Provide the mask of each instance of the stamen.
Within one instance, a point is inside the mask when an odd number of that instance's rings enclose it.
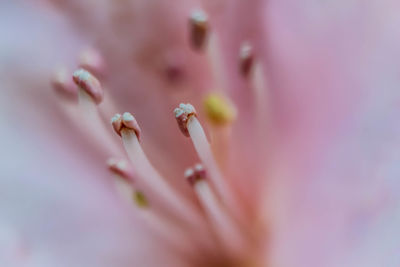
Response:
[[[204,106],[205,112],[209,120],[213,123],[217,125],[224,125],[232,122],[236,117],[237,113],[236,109],[230,101],[226,98],[219,94],[213,93],[209,93],[211,94],[207,95],[204,101]]]
[[[226,79],[222,62],[221,54],[218,36],[217,32],[210,32],[209,28],[209,23],[208,18],[205,12],[199,9],[193,11],[191,15],[189,20],[190,24],[190,36],[192,45],[196,50],[201,51],[205,50],[206,55],[209,63],[215,84],[215,88],[219,90],[224,90],[226,87]]]
[[[74,99],[77,98],[78,91],[77,88],[73,82],[70,77],[70,75],[67,69],[63,67],[63,68],[58,69],[53,75],[51,82],[52,87],[59,93],[68,98]]]
[[[135,133],[140,142],[140,136],[141,130],[136,120],[132,114],[128,112],[125,112],[122,116],[118,113],[112,117],[111,122],[114,129],[116,133],[120,136],[121,136],[121,130],[124,128],[132,129]]]
[[[223,177],[217,165],[212,152],[206,136],[204,131],[200,123],[194,113],[189,113],[181,108],[182,103],[179,108],[175,109],[175,115],[179,125],[183,133],[188,132],[197,153],[199,157],[207,169],[210,175],[210,178],[218,193],[221,197],[223,201],[227,206],[235,215],[235,217],[240,218],[241,216],[241,206],[237,198],[232,195],[232,190],[228,184]]]
[[[241,58],[243,54],[248,55],[248,61],[252,61],[250,63],[246,63],[245,60],[240,62],[242,66],[244,64],[249,64],[247,76],[245,73],[244,77],[248,79],[250,87],[252,91],[255,111],[255,121],[257,130],[255,131],[258,135],[257,139],[258,138],[266,138],[269,132],[268,127],[269,113],[268,92],[267,84],[262,63],[255,57],[250,44],[245,42],[242,46],[241,51]],[[259,158],[263,158],[262,154]]]
[[[190,31],[190,39],[193,47],[197,50],[201,50],[204,48],[208,35],[209,25],[207,16],[202,10],[198,9],[193,11],[189,19]]]
[[[86,48],[86,49],[82,51],[79,57],[79,67],[80,67],[100,76],[104,75],[106,67],[106,65],[104,59],[98,50],[97,50],[93,48]]]
[[[92,97],[93,101],[97,104],[98,104],[102,101],[103,97],[103,90],[98,79],[91,74],[91,73],[86,70],[82,69],[78,69],[80,70],[75,71],[73,75],[73,79],[75,83],[79,86],[80,89],[85,91],[85,93]]]
[[[129,167],[128,162],[127,162],[124,160],[118,160],[114,158],[110,158],[107,162],[108,167],[111,172],[126,180],[127,181],[132,181],[133,179],[133,172]]]
[[[196,247],[191,240],[189,240],[187,235],[183,232],[181,228],[177,227],[177,225],[167,220],[151,209],[146,206],[142,206],[144,207],[138,211],[137,216],[145,223],[145,227],[149,227],[156,236],[160,238],[162,242],[166,242],[174,251],[181,254],[182,256],[187,257],[192,255],[197,252],[195,248]]]
[[[178,108],[177,107],[174,111],[175,117],[178,123],[178,125],[181,131],[185,136],[189,137],[189,133],[187,129],[187,124],[189,117],[193,115],[196,116],[196,111],[194,107],[190,104],[185,104],[181,103]]]
[[[115,187],[119,196],[131,206],[133,206],[140,209],[135,209],[137,217],[144,222],[146,226],[151,228],[159,238],[173,246],[176,250],[189,253],[190,244],[189,243],[183,232],[170,222],[158,214],[152,209],[150,209],[148,200],[146,196],[143,192],[136,189],[131,182],[132,180],[132,174],[129,170],[127,161],[111,159],[107,163],[111,172],[115,175]]]
[[[129,170],[127,161],[119,160],[112,158],[107,161],[108,169],[114,174],[115,178],[114,180],[117,193],[126,203],[131,206],[135,203],[132,202],[132,195],[134,191],[134,190],[131,183],[133,178],[133,176],[131,170]]]
[[[238,227],[220,204],[217,198],[206,180],[206,172],[201,164],[197,164],[194,168],[190,168],[185,171],[185,177],[193,187],[196,194],[200,202],[213,226],[216,233],[222,243],[229,248],[231,253],[240,253],[243,251],[244,239]]]
[[[252,68],[254,59],[254,53],[253,48],[248,42],[244,42],[241,47],[240,49],[239,58],[239,66],[241,74],[245,76],[246,77],[248,76]]]
[[[122,123],[122,115],[117,113],[117,114],[114,115],[111,119],[111,123],[114,130],[120,137],[121,135],[121,133],[120,133],[123,126]]]
[[[115,155],[119,155],[120,152],[118,148],[115,144],[110,132],[103,121],[97,105],[100,103],[103,97],[103,90],[100,83],[97,78],[87,71],[82,69],[76,70],[73,75],[73,80],[78,86],[78,98],[81,111],[81,116],[84,116],[85,120],[79,119],[82,127],[90,128],[91,133],[95,132],[96,134],[92,135],[91,141],[95,144],[106,148],[108,153],[111,152]]]
[[[79,103],[81,107],[85,113],[93,113],[91,112],[100,113],[95,117],[100,117],[103,127],[102,125],[103,130],[106,124],[107,125],[109,119],[109,115],[115,112],[114,104],[110,96],[106,99],[105,103],[102,103],[101,108],[96,107],[94,106],[99,104],[103,101],[104,97],[104,91],[99,81],[93,74],[88,71],[84,69],[79,69],[73,73],[73,78],[74,82],[78,85],[79,91]]]
[[[124,147],[133,166],[137,175],[143,179],[143,183],[147,184],[149,191],[153,191],[157,195],[163,198],[167,208],[179,218],[186,221],[190,225],[200,230],[204,225],[202,219],[193,207],[176,192],[170,186],[154,167],[151,164],[143,151],[137,134],[139,128],[135,127],[130,113],[130,116],[122,116],[122,127],[116,132],[121,134]],[[117,122],[121,118],[117,115],[115,117]]]

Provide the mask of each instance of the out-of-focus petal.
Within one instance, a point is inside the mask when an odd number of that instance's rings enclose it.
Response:
[[[269,254],[275,266],[395,266],[400,264],[398,239],[400,233],[397,227],[400,217],[399,183],[397,177],[400,171],[398,164],[400,144],[398,119],[400,95],[399,90],[399,29],[400,21],[396,11],[400,5],[394,1],[302,1],[270,1],[265,6],[265,23],[269,33],[268,44],[274,115],[274,136],[268,175],[271,180],[265,193],[270,207],[267,216],[271,223],[271,244],[273,249]]]

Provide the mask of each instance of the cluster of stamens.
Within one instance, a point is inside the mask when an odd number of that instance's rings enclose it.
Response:
[[[127,192],[128,198],[133,196],[137,205],[148,208],[148,201],[153,201],[151,197],[147,200],[147,195],[156,195],[162,199],[162,204],[170,207],[169,212],[186,223],[191,230],[196,229],[200,234],[207,230],[204,221],[210,221],[222,244],[236,253],[242,249],[245,242],[243,235],[238,223],[238,218],[243,217],[243,211],[237,198],[224,177],[215,159],[202,126],[198,120],[195,108],[190,104],[182,103],[173,111],[180,130],[185,137],[190,137],[197,153],[202,163],[186,170],[184,176],[194,189],[208,218],[204,220],[204,216],[188,202],[166,182],[164,178],[149,161],[140,144],[141,129],[134,116],[128,112],[122,114],[116,113],[111,120],[112,129],[120,136],[126,153],[130,161],[112,159],[108,161],[108,168],[120,181],[119,186]],[[81,106],[85,107],[84,112],[96,129],[104,127],[103,123],[105,114],[97,105],[103,100],[103,90],[99,80],[88,70],[97,71],[104,70],[104,62],[98,53],[92,51],[82,59],[83,63],[79,66],[84,66],[73,73],[72,78],[76,85]],[[230,125],[236,117],[236,108],[220,95],[210,94],[205,101],[205,112],[211,122],[223,125]],[[193,47],[199,50],[204,47],[209,33],[208,17],[204,12],[197,10],[190,16],[191,38]],[[249,44],[245,44],[240,50],[239,59],[239,66],[243,75],[247,76],[253,66],[253,50]],[[155,213],[147,213],[144,217],[164,236],[168,239],[177,239],[169,234],[170,229],[165,229],[167,222],[160,227],[160,221],[164,222],[167,219]],[[58,83],[53,83],[56,88],[65,88],[70,85],[60,75]],[[133,187],[133,180],[145,189],[140,191]],[[109,133],[98,131],[105,136]],[[115,149],[115,145],[109,146]],[[179,240],[178,244],[184,241]],[[108,140],[106,136],[103,140]]]

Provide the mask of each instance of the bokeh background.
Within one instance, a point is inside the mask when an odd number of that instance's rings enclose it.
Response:
[[[171,1],[154,0],[46,1],[21,1],[1,0],[0,5],[0,266],[188,266],[185,260],[169,251],[116,197],[105,162],[110,155],[93,137],[97,132],[77,127],[66,113],[73,105],[55,92],[51,85],[53,74],[62,66],[74,72],[83,50],[95,47],[105,57],[106,67],[100,79],[119,112],[132,111],[143,129],[143,146],[150,159],[174,187],[190,201],[194,200],[191,190],[182,180],[183,170],[198,160],[190,142],[182,137],[171,113],[179,102],[190,102],[200,107],[205,94],[216,89],[205,57],[191,49],[188,39],[188,16],[194,8],[204,8],[220,38],[221,56],[227,78],[226,93],[238,109],[238,118],[233,126],[232,159],[226,171],[269,233],[260,237],[262,248],[258,254],[262,266],[393,267],[400,265],[400,181],[399,125],[400,97],[400,2],[393,0],[333,0]],[[250,126],[254,117],[251,91],[237,69],[238,52],[243,40],[253,44],[267,81],[268,111],[265,115],[268,135],[259,137]],[[256,153],[261,146],[268,151],[267,155]]]

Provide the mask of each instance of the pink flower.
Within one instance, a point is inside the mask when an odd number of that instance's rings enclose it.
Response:
[[[0,262],[5,266],[328,266],[396,266],[400,265],[399,196],[399,128],[396,115],[399,111],[399,28],[398,3],[394,1],[223,1],[96,1],[58,1],[36,3],[1,3],[0,82],[1,161],[0,174]]]

